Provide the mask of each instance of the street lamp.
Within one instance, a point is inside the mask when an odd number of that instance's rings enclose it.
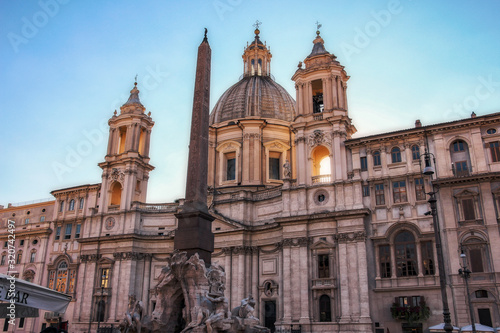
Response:
[[[441,237],[438,218],[436,193],[439,191],[432,182],[432,176],[435,172],[435,171],[431,164],[431,155],[435,166],[435,158],[434,154],[428,152],[426,147],[424,154],[420,155],[420,159],[423,155],[425,166],[423,172],[421,171],[422,174],[430,177],[431,192],[425,193],[430,196],[428,201],[431,209],[430,214],[433,218],[433,225],[435,236],[435,242],[439,271],[439,277],[443,308],[444,328],[445,332],[451,333],[453,329],[451,321],[446,288],[446,277],[443,256]],[[421,163],[420,164],[420,168],[422,168]]]
[[[461,251],[460,258],[462,259],[462,263],[461,267],[463,267],[458,270],[460,276],[465,280],[466,290],[470,315],[470,318],[472,322],[472,329],[473,333],[476,333],[475,321],[474,317],[474,313],[469,292],[468,281],[470,277],[471,272],[468,268],[466,262],[466,256],[464,252],[463,246],[461,243]]]

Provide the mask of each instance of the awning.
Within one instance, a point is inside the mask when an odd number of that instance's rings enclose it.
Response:
[[[445,332],[444,328],[445,324],[443,323],[441,323],[439,324],[428,328],[429,332]],[[459,332],[460,328],[455,326],[452,326],[453,328],[452,332]]]
[[[26,306],[34,308],[57,312],[64,313],[71,299],[71,297],[42,286],[19,279],[14,279],[7,275],[0,274],[0,301]]]
[[[495,329],[491,327],[484,325],[476,323],[475,322],[475,326],[476,332],[481,333],[485,332],[487,333],[491,332],[495,332]],[[461,328],[461,332],[472,332],[472,325],[468,325]]]

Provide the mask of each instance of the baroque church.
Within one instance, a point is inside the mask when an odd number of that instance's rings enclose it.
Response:
[[[349,117],[347,94],[348,74],[335,55],[327,51],[318,30],[311,51],[292,76],[296,90],[295,100],[271,75],[271,54],[256,28],[253,40],[243,51],[243,77],[223,93],[210,114],[208,172],[208,204],[215,241],[212,261],[225,268],[227,296],[231,310],[250,294],[256,300],[255,315],[272,332],[422,332],[444,320],[439,276],[444,276],[453,326],[470,325],[472,314],[478,324],[500,327],[500,257],[494,249],[500,247],[500,113],[425,126],[417,120],[414,128],[353,138],[356,129]],[[0,207],[2,245],[0,272],[7,272],[7,220],[16,220],[16,266],[19,277],[73,297],[65,313],[41,311],[38,318],[17,318],[15,326],[0,322],[4,332],[37,332],[48,326],[60,326],[71,332],[95,332],[97,328],[118,326],[127,310],[129,294],[142,301],[147,316],[155,310],[157,280],[174,249],[174,239],[178,221],[175,214],[182,209],[184,200],[161,204],[147,204],[148,174],[154,170],[149,155],[154,120],[141,102],[136,82],[127,102],[109,120],[109,138],[100,182],[51,191],[55,200],[18,206]],[[437,199],[437,218],[441,235],[444,271],[440,271],[429,193],[434,191]],[[471,272],[467,280],[458,272],[465,267]],[[435,174],[423,173],[425,167],[433,167]]]

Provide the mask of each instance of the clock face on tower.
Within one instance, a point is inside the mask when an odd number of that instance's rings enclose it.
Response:
[[[108,217],[105,223],[105,226],[107,230],[111,230],[115,225],[115,219],[112,217]]]

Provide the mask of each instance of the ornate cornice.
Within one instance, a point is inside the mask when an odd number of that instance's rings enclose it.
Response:
[[[129,251],[131,252],[117,252],[113,253],[113,256],[115,260],[141,260],[145,258],[148,258],[152,256],[152,254],[135,252]]]
[[[85,255],[80,255],[80,261],[85,263],[88,262],[96,262],[102,258],[102,254],[89,254]]]
[[[356,231],[358,232],[350,233],[342,233],[336,234],[334,235],[334,239],[339,243],[356,242],[365,241],[367,236],[365,231]]]

